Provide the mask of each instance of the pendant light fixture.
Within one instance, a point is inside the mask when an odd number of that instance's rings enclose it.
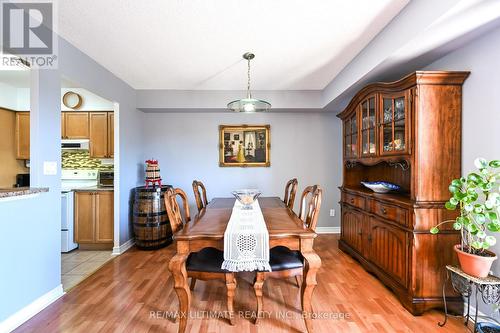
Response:
[[[246,98],[241,99],[230,102],[227,106],[229,110],[236,112],[245,112],[249,113],[254,112],[268,111],[271,107],[270,103],[266,101],[252,98],[250,87],[250,61],[256,56],[252,53],[248,52],[243,54],[243,58],[248,61],[248,70],[247,75],[248,79],[247,84],[247,94]]]

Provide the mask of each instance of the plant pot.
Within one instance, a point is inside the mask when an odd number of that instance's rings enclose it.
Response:
[[[477,328],[477,332],[480,333],[500,333],[500,326],[497,324],[485,322],[480,322],[482,323],[478,323]]]
[[[490,271],[492,264],[498,257],[491,251],[485,251],[492,255],[490,256],[481,256],[472,254],[465,252],[460,249],[461,245],[458,244],[454,246],[454,249],[457,254],[460,264],[461,269],[466,273],[472,276],[479,277],[487,277]]]

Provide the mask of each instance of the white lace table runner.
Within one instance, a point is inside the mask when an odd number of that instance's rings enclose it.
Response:
[[[271,271],[269,263],[269,236],[268,232],[261,209],[257,199],[253,204],[253,210],[243,210],[240,202],[236,199],[230,219],[224,234],[224,261],[221,268],[232,272],[243,271]]]

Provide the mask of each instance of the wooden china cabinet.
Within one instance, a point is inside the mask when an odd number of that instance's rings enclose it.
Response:
[[[339,241],[340,249],[350,254],[394,292],[404,306],[414,315],[418,315],[429,309],[442,306],[442,287],[445,276],[444,266],[456,261],[452,246],[459,243],[459,234],[450,228],[437,235],[430,234],[429,229],[441,221],[456,217],[455,213],[445,209],[444,205],[449,197],[448,185],[451,180],[461,176],[461,121],[462,85],[470,72],[417,71],[393,83],[376,83],[368,85],[355,95],[345,110],[337,116],[343,120],[343,184],[341,188],[341,237]],[[375,193],[361,185],[360,181],[387,181],[401,186],[401,191],[387,194]],[[447,294],[450,303],[458,310],[463,300],[450,289]]]

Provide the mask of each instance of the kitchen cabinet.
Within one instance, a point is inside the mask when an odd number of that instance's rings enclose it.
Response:
[[[74,220],[75,242],[80,243],[95,243],[95,192],[76,192],[75,195]]]
[[[16,112],[15,132],[16,150],[16,159],[30,159],[30,112]]]
[[[108,158],[113,158],[114,156],[114,112],[108,112]]]
[[[62,127],[61,127],[63,139],[89,139],[89,112],[62,112]]]
[[[95,233],[95,237],[96,243],[113,243],[114,239],[114,216],[113,212],[114,204],[114,191],[99,191],[95,196],[96,201],[95,203],[96,219],[95,226],[96,228]]]
[[[107,112],[90,112],[90,125],[89,129],[90,137],[90,156],[97,158],[108,158],[108,116]]]
[[[109,249],[113,246],[114,236],[114,214],[113,210],[114,204],[114,200],[113,191],[77,191],[75,194],[75,212],[74,221],[75,243],[82,244],[109,245]]]

